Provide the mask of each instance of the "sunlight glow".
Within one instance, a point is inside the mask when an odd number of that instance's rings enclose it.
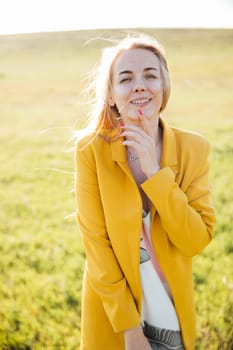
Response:
[[[187,28],[232,28],[233,20],[233,6],[231,0],[159,0],[144,0],[141,4],[131,0],[120,0],[112,3],[108,0],[87,0],[80,2],[77,0],[8,0],[1,3],[0,8],[0,34],[9,34],[18,33],[75,30],[87,29],[124,28]]]

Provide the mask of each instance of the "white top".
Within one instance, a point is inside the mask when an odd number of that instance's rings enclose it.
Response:
[[[147,215],[143,217],[143,228],[141,240],[140,245],[140,271],[142,290],[143,294],[142,307],[142,321],[145,321],[151,325],[162,328],[173,330],[180,330],[179,323],[175,308],[166,288],[166,281],[161,276],[160,268],[155,266],[152,262],[158,261],[155,254],[154,249],[153,252],[154,256],[151,260],[146,247],[145,241],[143,237],[147,236],[151,245],[152,246],[150,238],[150,212]]]

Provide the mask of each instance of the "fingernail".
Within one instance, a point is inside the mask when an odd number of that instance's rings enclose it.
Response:
[[[140,116],[143,116],[143,113],[141,109],[138,109],[138,112]]]
[[[122,123],[119,123],[120,128],[121,127],[124,127],[125,125],[125,124],[121,122]]]

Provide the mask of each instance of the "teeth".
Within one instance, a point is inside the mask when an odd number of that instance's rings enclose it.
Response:
[[[143,99],[145,100],[135,100],[131,102],[134,104],[142,104],[148,102],[148,99]]]

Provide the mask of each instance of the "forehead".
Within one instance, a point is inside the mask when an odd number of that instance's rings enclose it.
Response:
[[[113,66],[113,70],[115,74],[119,74],[122,71],[127,70],[131,71],[144,70],[145,68],[152,67],[158,69],[160,68],[160,63],[158,57],[152,52],[146,49],[138,48],[134,48],[136,49],[129,49],[122,52],[119,55],[116,59]]]

